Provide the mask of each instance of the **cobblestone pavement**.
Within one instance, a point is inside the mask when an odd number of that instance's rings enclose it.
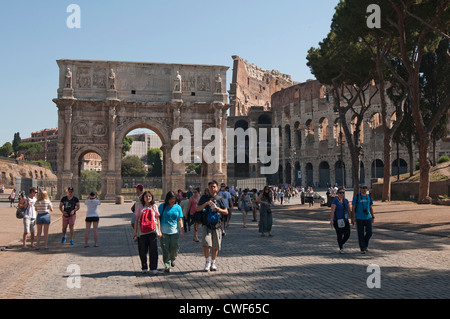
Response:
[[[85,206],[78,212],[74,245],[60,243],[60,220],[57,215],[52,216],[48,250],[21,249],[21,242],[17,240],[9,244],[7,249],[0,252],[0,299],[69,298],[104,298],[139,299],[143,298],[234,299],[272,299],[285,298],[292,299],[311,298],[318,299],[341,298],[349,299],[382,298],[450,298],[450,245],[447,232],[436,234],[424,233],[392,227],[383,227],[382,219],[375,223],[369,253],[363,255],[359,252],[356,229],[352,228],[351,236],[346,246],[345,254],[339,254],[334,230],[330,228],[328,220],[329,209],[316,207],[312,210],[302,205],[296,205],[295,199],[291,204],[274,209],[273,237],[260,237],[255,223],[248,216],[248,228],[242,228],[242,215],[235,211],[225,237],[217,261],[218,272],[203,272],[204,262],[201,245],[192,240],[192,232],[187,232],[184,239],[180,239],[180,252],[172,273],[153,276],[141,274],[137,246],[131,238],[132,230],[129,220],[129,204],[119,205],[103,203],[100,207],[99,247],[93,247],[91,231],[90,247],[84,249],[84,228]],[[380,272],[380,288],[368,288],[368,283],[377,283],[373,279],[377,274],[368,265],[378,265]],[[161,251],[159,258],[159,270],[163,268]]]

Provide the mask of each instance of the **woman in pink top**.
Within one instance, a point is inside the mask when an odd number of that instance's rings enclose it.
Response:
[[[196,213],[197,207],[198,202],[200,198],[199,192],[199,188],[195,188],[193,191],[193,196],[190,197],[188,205],[188,213],[189,211],[188,217],[188,221],[189,229],[190,231],[190,225],[194,224],[194,234],[193,239],[195,242],[199,242],[198,235],[198,223],[200,222],[195,220],[194,215]]]

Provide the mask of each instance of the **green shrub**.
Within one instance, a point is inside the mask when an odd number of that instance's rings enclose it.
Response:
[[[443,156],[439,158],[438,163],[450,162],[450,156]]]

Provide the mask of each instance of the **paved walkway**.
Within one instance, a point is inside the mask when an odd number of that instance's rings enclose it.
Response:
[[[449,298],[450,272],[450,219],[448,207],[402,203],[397,205],[376,203],[377,217],[369,254],[361,255],[358,248],[356,231],[353,227],[344,255],[339,254],[334,232],[328,224],[329,208],[316,206],[312,209],[299,204],[296,198],[290,205],[278,206],[274,209],[274,237],[260,237],[257,231],[257,223],[248,218],[248,228],[242,228],[242,214],[235,212],[217,262],[218,272],[205,273],[201,245],[192,240],[192,232],[188,232],[184,239],[179,241],[181,246],[175,269],[172,273],[153,276],[140,274],[140,264],[136,245],[131,238],[132,229],[129,223],[129,202],[122,205],[103,203],[100,207],[99,247],[93,247],[91,231],[90,247],[84,248],[84,220],[86,209],[84,205],[78,213],[74,246],[60,243],[61,235],[59,214],[53,213],[48,250],[22,249],[20,240],[22,229],[22,222],[14,218],[14,210],[5,203],[1,203],[0,212],[3,224],[0,245],[9,247],[0,253],[0,298],[24,299],[45,298],[116,298],[225,299],[330,298]],[[379,266],[381,288],[368,288],[367,281],[373,271],[368,272],[368,266],[373,264]],[[15,234],[8,243],[4,243],[6,233],[12,236],[7,230],[14,228]],[[158,268],[163,269],[161,253]],[[415,215],[423,218],[407,218]]]

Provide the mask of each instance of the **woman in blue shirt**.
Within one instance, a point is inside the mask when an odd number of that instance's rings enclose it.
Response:
[[[336,231],[337,236],[337,240],[341,254],[345,253],[343,247],[350,236],[350,225],[348,219],[348,214],[351,212],[350,207],[348,200],[344,198],[345,191],[342,187],[338,189],[337,194],[331,205],[331,209],[330,224]]]
[[[358,239],[360,248],[362,255],[369,251],[368,250],[369,241],[372,236],[372,225],[374,221],[373,205],[373,201],[370,195],[367,194],[367,186],[364,185],[360,187],[360,193],[354,195],[352,205],[352,213],[356,220]]]
[[[176,204],[176,195],[173,191],[169,191],[166,196],[164,203],[159,206],[161,229],[162,237],[160,241],[163,254],[163,260],[165,267],[165,272],[170,272],[171,267],[175,267],[175,262],[179,249],[179,237],[184,238],[183,225],[183,213],[180,205]]]

